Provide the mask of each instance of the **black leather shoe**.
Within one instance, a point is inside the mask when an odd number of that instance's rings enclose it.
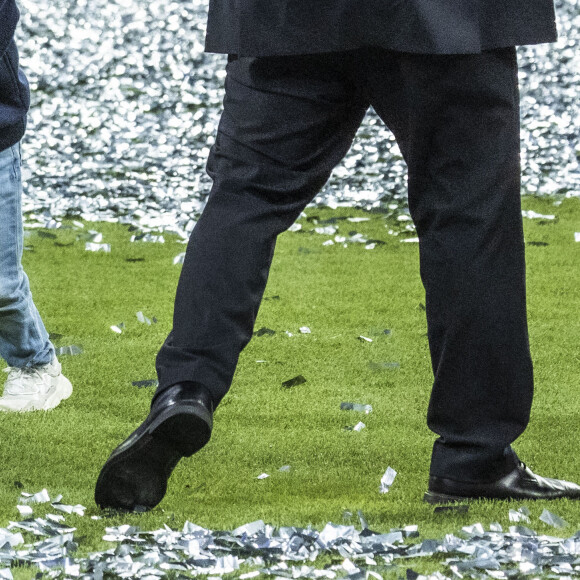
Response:
[[[101,470],[95,489],[95,502],[99,507],[134,511],[151,509],[162,500],[166,492],[167,482],[174,468],[182,457],[190,456],[202,448],[210,439],[213,420],[213,407],[211,398],[207,390],[192,383],[178,383],[159,394],[153,401],[149,416],[129,437],[114,450]]]
[[[433,504],[438,504],[477,499],[501,499],[534,500],[540,499],[549,500],[561,498],[580,499],[580,486],[570,482],[549,478],[544,478],[533,473],[524,463],[520,463],[514,470],[496,481],[487,483],[462,482],[450,479],[431,476],[429,482],[429,487],[424,497],[424,501]]]

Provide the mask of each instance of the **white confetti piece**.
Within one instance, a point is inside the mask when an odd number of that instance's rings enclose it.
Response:
[[[539,519],[545,523],[555,528],[563,528],[568,526],[568,522],[567,522],[562,518],[546,509],[544,509]]]
[[[529,512],[526,508],[521,508],[517,510],[509,509],[509,520],[512,522],[521,522],[530,523]]]
[[[47,489],[42,489],[41,491],[34,494],[24,492],[21,494],[20,503],[24,505],[46,503],[50,502],[50,498]]]
[[[147,324],[147,325],[151,325],[152,323],[152,321],[147,317],[145,317],[142,311],[140,311],[136,313],[137,318],[139,321],[139,322]]]
[[[107,243],[103,243],[103,244],[98,243],[86,242],[85,247],[86,251],[111,253],[111,245]]]
[[[16,507],[22,516],[26,516],[31,515],[33,514],[33,510],[30,506],[24,505],[17,505]]]
[[[328,226],[326,227],[318,227],[314,229],[315,232],[322,235],[333,235],[337,232],[338,228],[334,226]]]
[[[184,252],[182,252],[174,257],[173,261],[173,265],[182,264],[184,263],[184,261],[186,253]]]
[[[553,220],[555,219],[555,215],[545,215],[538,213],[537,213],[532,210],[522,210],[522,216],[527,218],[530,219],[540,219]]]
[[[384,494],[388,492],[397,474],[397,472],[389,466],[385,472],[381,479],[380,484],[379,493]]]

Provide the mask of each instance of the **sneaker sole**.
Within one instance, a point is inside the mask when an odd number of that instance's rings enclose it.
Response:
[[[48,397],[45,403],[42,408],[44,410],[49,410],[54,408],[59,405],[62,400],[68,399],[71,395],[73,390],[72,385],[69,380],[65,376],[61,376],[59,380],[59,384],[52,395]]]
[[[15,397],[7,406],[0,405],[0,412],[27,412],[44,410],[47,411],[52,409],[59,405],[62,400],[68,399],[71,395],[73,390],[72,385],[66,377],[61,376],[58,384],[54,392],[50,394],[44,402],[40,401],[26,400],[19,400]]]

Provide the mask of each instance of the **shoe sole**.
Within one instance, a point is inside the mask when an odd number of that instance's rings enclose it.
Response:
[[[460,502],[471,501],[483,498],[473,498],[460,496],[456,496],[439,493],[431,492],[428,491],[424,494],[423,501],[430,504],[434,505],[443,504],[447,504]]]
[[[62,376],[60,379],[61,383],[60,388],[57,388],[53,394],[49,397],[41,409],[45,410],[49,410],[54,408],[59,405],[62,400],[68,399],[71,395],[73,390],[70,381],[66,377]]]
[[[43,410],[48,411],[58,406],[62,400],[68,399],[71,395],[73,390],[72,385],[66,377],[61,376],[59,380],[60,382],[58,386],[55,390],[43,403],[30,401],[24,401],[24,405],[17,407],[16,402],[12,402],[15,406],[4,406],[0,405],[0,412],[18,412],[20,413]]]
[[[470,497],[462,496],[456,496],[433,492],[427,492],[424,494],[423,501],[433,505],[450,504],[460,502],[466,502],[479,500],[496,501],[521,501],[530,500],[534,501],[539,500],[546,500],[550,501],[560,499],[566,499],[575,500],[580,499],[580,496],[570,496],[562,494],[555,494],[550,497],[535,497],[523,494],[517,495],[518,494],[502,496],[488,496],[482,495]]]
[[[181,407],[176,409],[169,409],[150,424],[130,446],[118,452],[114,451],[103,467],[97,481],[95,492],[95,502],[99,507],[133,511],[143,511],[151,509],[160,503],[166,492],[168,480],[174,468],[182,457],[189,457],[199,450],[209,441],[211,433],[211,418],[205,409],[196,408],[190,409]]]

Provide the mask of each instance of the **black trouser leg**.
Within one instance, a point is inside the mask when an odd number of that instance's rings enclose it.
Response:
[[[372,105],[395,132],[409,168],[409,203],[420,241],[421,276],[426,292],[428,334],[434,378],[427,423],[438,436],[432,455],[431,474],[463,480],[496,479],[514,467],[515,457],[509,445],[522,433],[528,422],[534,386],[527,328],[524,247],[520,198],[519,127],[519,105],[516,52],[512,47],[476,55],[444,56],[400,55],[391,66],[397,71],[384,79],[380,61],[374,61]]]
[[[291,225],[329,177],[331,171],[348,150],[366,110],[358,95],[356,87],[344,77],[341,57],[241,58],[228,64],[224,108],[216,140],[208,161],[208,171],[214,182],[206,207],[190,238],[176,294],[173,328],[157,356],[156,364],[159,381],[158,393],[177,382],[192,381],[209,388],[216,406],[229,389],[240,352],[251,338],[254,323],[265,286],[277,236]]]

